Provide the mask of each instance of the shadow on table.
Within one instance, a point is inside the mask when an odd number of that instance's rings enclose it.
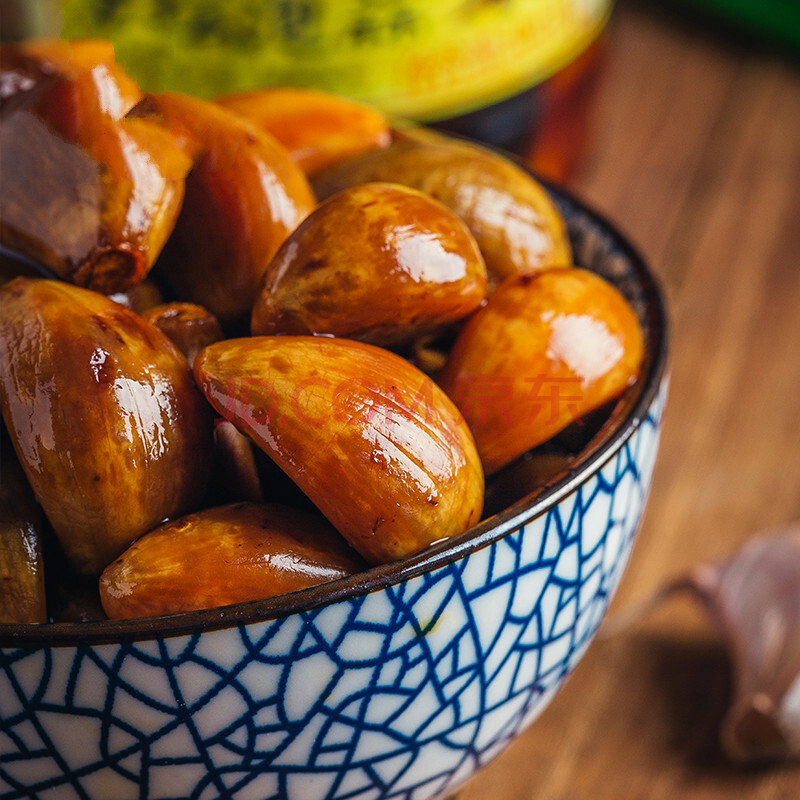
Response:
[[[732,678],[729,660],[722,643],[711,637],[695,636],[676,639],[666,634],[643,632],[631,635],[630,652],[636,656],[637,667],[641,672],[641,680],[649,685],[648,695],[653,701],[652,713],[660,715],[667,739],[665,744],[693,773],[712,777],[716,781],[744,787],[747,783],[759,781],[765,773],[796,768],[797,764],[773,763],[749,766],[733,764],[726,756],[720,744],[719,732],[731,698]]]

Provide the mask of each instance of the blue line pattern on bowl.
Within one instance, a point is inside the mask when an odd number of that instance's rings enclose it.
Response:
[[[644,421],[612,458],[553,508],[487,546],[442,567],[372,593],[272,620],[186,636],[90,646],[0,650],[0,795],[6,800],[41,797],[129,800],[280,798],[284,800],[425,800],[453,790],[498,753],[541,712],[591,642],[628,560],[653,470],[665,391],[663,385]]]
[[[5,800],[364,800],[429,800],[449,794],[500,752],[541,713],[590,644],[628,561],[652,476],[666,394],[666,322],[657,286],[637,252],[602,217],[553,187],[549,187],[567,222],[577,263],[603,274],[623,291],[642,321],[650,359],[640,394],[633,397],[620,424],[561,481],[479,525],[451,544],[354,578],[280,598],[150,621],[42,626],[0,625],[0,796]]]

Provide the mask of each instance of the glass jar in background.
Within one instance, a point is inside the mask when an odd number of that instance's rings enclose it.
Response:
[[[564,182],[573,174],[591,141],[590,114],[602,73],[608,46],[608,35],[604,30],[576,59],[547,79],[511,97],[464,115],[431,123],[433,127],[479,140],[514,153],[521,157],[539,174],[557,182]]]
[[[205,97],[275,85],[316,87],[372,104],[390,114],[430,124],[518,152],[550,178],[564,179],[585,143],[585,113],[601,58],[602,34],[611,11],[611,0],[303,0],[68,0],[61,2],[65,36],[103,36],[113,41],[118,59],[146,91],[177,90]]]

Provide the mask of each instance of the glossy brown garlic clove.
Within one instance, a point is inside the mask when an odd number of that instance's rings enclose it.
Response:
[[[504,157],[482,147],[430,134],[423,138],[402,138],[387,147],[357,156],[314,176],[314,188],[322,199],[346,187],[371,181],[395,182],[423,191],[446,205],[463,219],[473,234],[485,259],[491,287],[513,273],[571,263],[571,252],[564,221],[543,187],[526,172]]]
[[[372,564],[391,561],[419,551],[434,542],[460,533],[479,520],[483,501],[483,475],[470,432],[457,409],[429,378],[398,356],[374,346],[345,339],[283,336],[228,340],[207,347],[194,362],[197,381],[216,410],[243,430],[284,470],[360,554]]]
[[[43,623],[47,621],[42,540],[44,524],[44,518],[25,475],[13,453],[7,452],[7,442],[4,435],[2,442],[3,449],[0,464],[0,623]]]
[[[474,238],[460,218],[441,204],[421,192],[394,184],[370,183],[343,190],[318,206],[283,244],[267,270],[252,312],[251,329],[254,334],[328,334],[352,338],[387,347],[400,345],[443,328],[467,316],[483,301],[486,291],[486,269]]]
[[[183,194],[183,182],[191,162],[168,135],[154,123],[122,119],[142,97],[138,86],[113,59],[113,48],[105,41],[53,42],[48,40],[15,46],[12,51],[24,69],[36,64],[42,79],[35,79],[25,106],[8,115],[3,126],[3,175],[9,191],[2,198],[2,232],[5,243],[42,262],[61,278],[106,293],[126,290],[138,283],[151,268],[175,222]]]
[[[461,331],[438,381],[463,413],[473,433],[486,473],[490,475],[528,450],[540,444],[622,392],[636,378],[643,356],[643,338],[636,315],[620,292],[600,276],[579,268],[562,268],[512,276],[501,284]]]
[[[35,113],[48,124],[50,128],[67,140],[79,145],[90,152],[96,147],[98,139],[108,134],[105,129],[107,120],[120,121],[142,99],[142,93],[135,81],[114,61],[100,62],[88,68],[66,67],[58,79],[42,86],[32,107]]]
[[[311,174],[360,153],[390,144],[391,134],[386,116],[375,108],[319,90],[295,87],[275,87],[223,97],[217,100],[220,105],[246,118],[273,136],[286,148],[292,158],[306,174]]]
[[[223,331],[216,317],[203,307],[196,304],[173,301],[149,309],[142,314],[145,320],[159,329],[173,342],[184,355],[191,365],[197,354],[206,346],[223,338]]]
[[[70,141],[52,128],[38,105],[19,109],[7,116],[0,127],[0,171],[3,176],[3,191],[0,195],[0,237],[4,244],[43,264],[62,279],[107,294],[127,290],[142,280],[151,268],[174,225],[183,198],[184,180],[192,162],[169,134],[150,120],[121,120],[99,113],[80,135],[81,142]]]
[[[204,510],[164,524],[142,537],[105,570],[100,579],[100,590],[103,607],[110,618],[149,617],[217,607],[284,594],[347,576],[364,568],[364,564],[325,520],[318,516],[281,506],[242,503]]]
[[[165,127],[195,156],[195,163],[186,183],[186,194],[180,216],[160,263],[166,281],[180,299],[204,306],[225,325],[247,320],[262,276],[281,243],[314,206],[315,199],[305,176],[289,157],[284,148],[269,135],[231,112],[213,103],[178,94],[164,94],[149,98],[141,112],[160,118]]]
[[[195,386],[187,362],[167,337],[134,313],[99,294],[60,282],[19,278],[0,288],[0,408],[23,468],[64,549],[81,573],[98,573],[134,539],[164,519],[186,511],[202,496],[209,468],[212,430],[210,410]]]

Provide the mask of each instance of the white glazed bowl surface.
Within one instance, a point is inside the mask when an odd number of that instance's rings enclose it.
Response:
[[[543,492],[520,501],[461,536],[397,564],[376,568],[356,577],[274,599],[155,620],[34,626],[0,625],[0,795],[6,800],[188,800],[427,800],[450,793],[506,747],[541,712],[583,655],[600,623],[630,555],[653,472],[665,393],[666,327],[659,288],[638,254],[612,226],[574,199],[552,189],[569,226],[577,262],[610,278],[632,302],[645,330],[647,357],[644,373],[611,430]]]

